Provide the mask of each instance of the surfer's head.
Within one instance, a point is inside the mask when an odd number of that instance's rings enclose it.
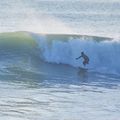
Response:
[[[81,52],[81,55],[84,55],[84,52]]]

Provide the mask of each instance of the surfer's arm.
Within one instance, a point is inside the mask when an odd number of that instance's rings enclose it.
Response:
[[[78,59],[82,57],[82,56],[77,57],[79,58],[75,58]]]

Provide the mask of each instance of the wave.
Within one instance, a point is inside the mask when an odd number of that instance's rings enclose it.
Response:
[[[29,54],[28,56],[32,58],[32,60],[36,58],[33,56],[37,56],[37,59],[41,59],[45,61],[45,62],[61,64],[66,64],[75,67],[83,66],[82,63],[83,59],[76,60],[75,58],[81,55],[81,51],[83,51],[89,56],[90,60],[90,62],[87,67],[90,69],[92,68],[93,69],[102,72],[109,72],[120,73],[120,69],[119,65],[120,57],[119,55],[120,51],[120,41],[111,38],[92,36],[83,35],[65,34],[39,34],[27,32],[15,32],[11,33],[1,33],[0,36],[0,46],[3,46],[3,43],[5,47],[1,47],[1,49],[0,54],[8,48],[11,48],[7,50],[12,52],[8,54],[12,54],[16,51],[18,51],[17,54],[19,56],[18,52],[25,54]]]

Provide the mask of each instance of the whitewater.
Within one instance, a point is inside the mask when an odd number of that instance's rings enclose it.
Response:
[[[120,4],[119,0],[113,0],[107,1],[103,0],[99,1],[95,0],[44,0],[33,0],[35,1],[27,0],[28,1],[20,0],[8,0],[4,1],[0,0],[0,97],[0,119],[9,120],[82,120],[119,120],[120,116],[120,95],[120,54],[120,13]],[[80,56],[82,51],[89,56],[90,62],[85,67],[87,70],[80,69],[79,67],[83,67],[83,59],[76,60],[76,58]]]

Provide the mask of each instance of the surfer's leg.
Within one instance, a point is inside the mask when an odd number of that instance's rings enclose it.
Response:
[[[84,60],[83,63],[84,67],[86,64],[86,62]]]
[[[89,61],[88,60],[84,60],[83,62],[84,66],[87,64],[89,64]]]

